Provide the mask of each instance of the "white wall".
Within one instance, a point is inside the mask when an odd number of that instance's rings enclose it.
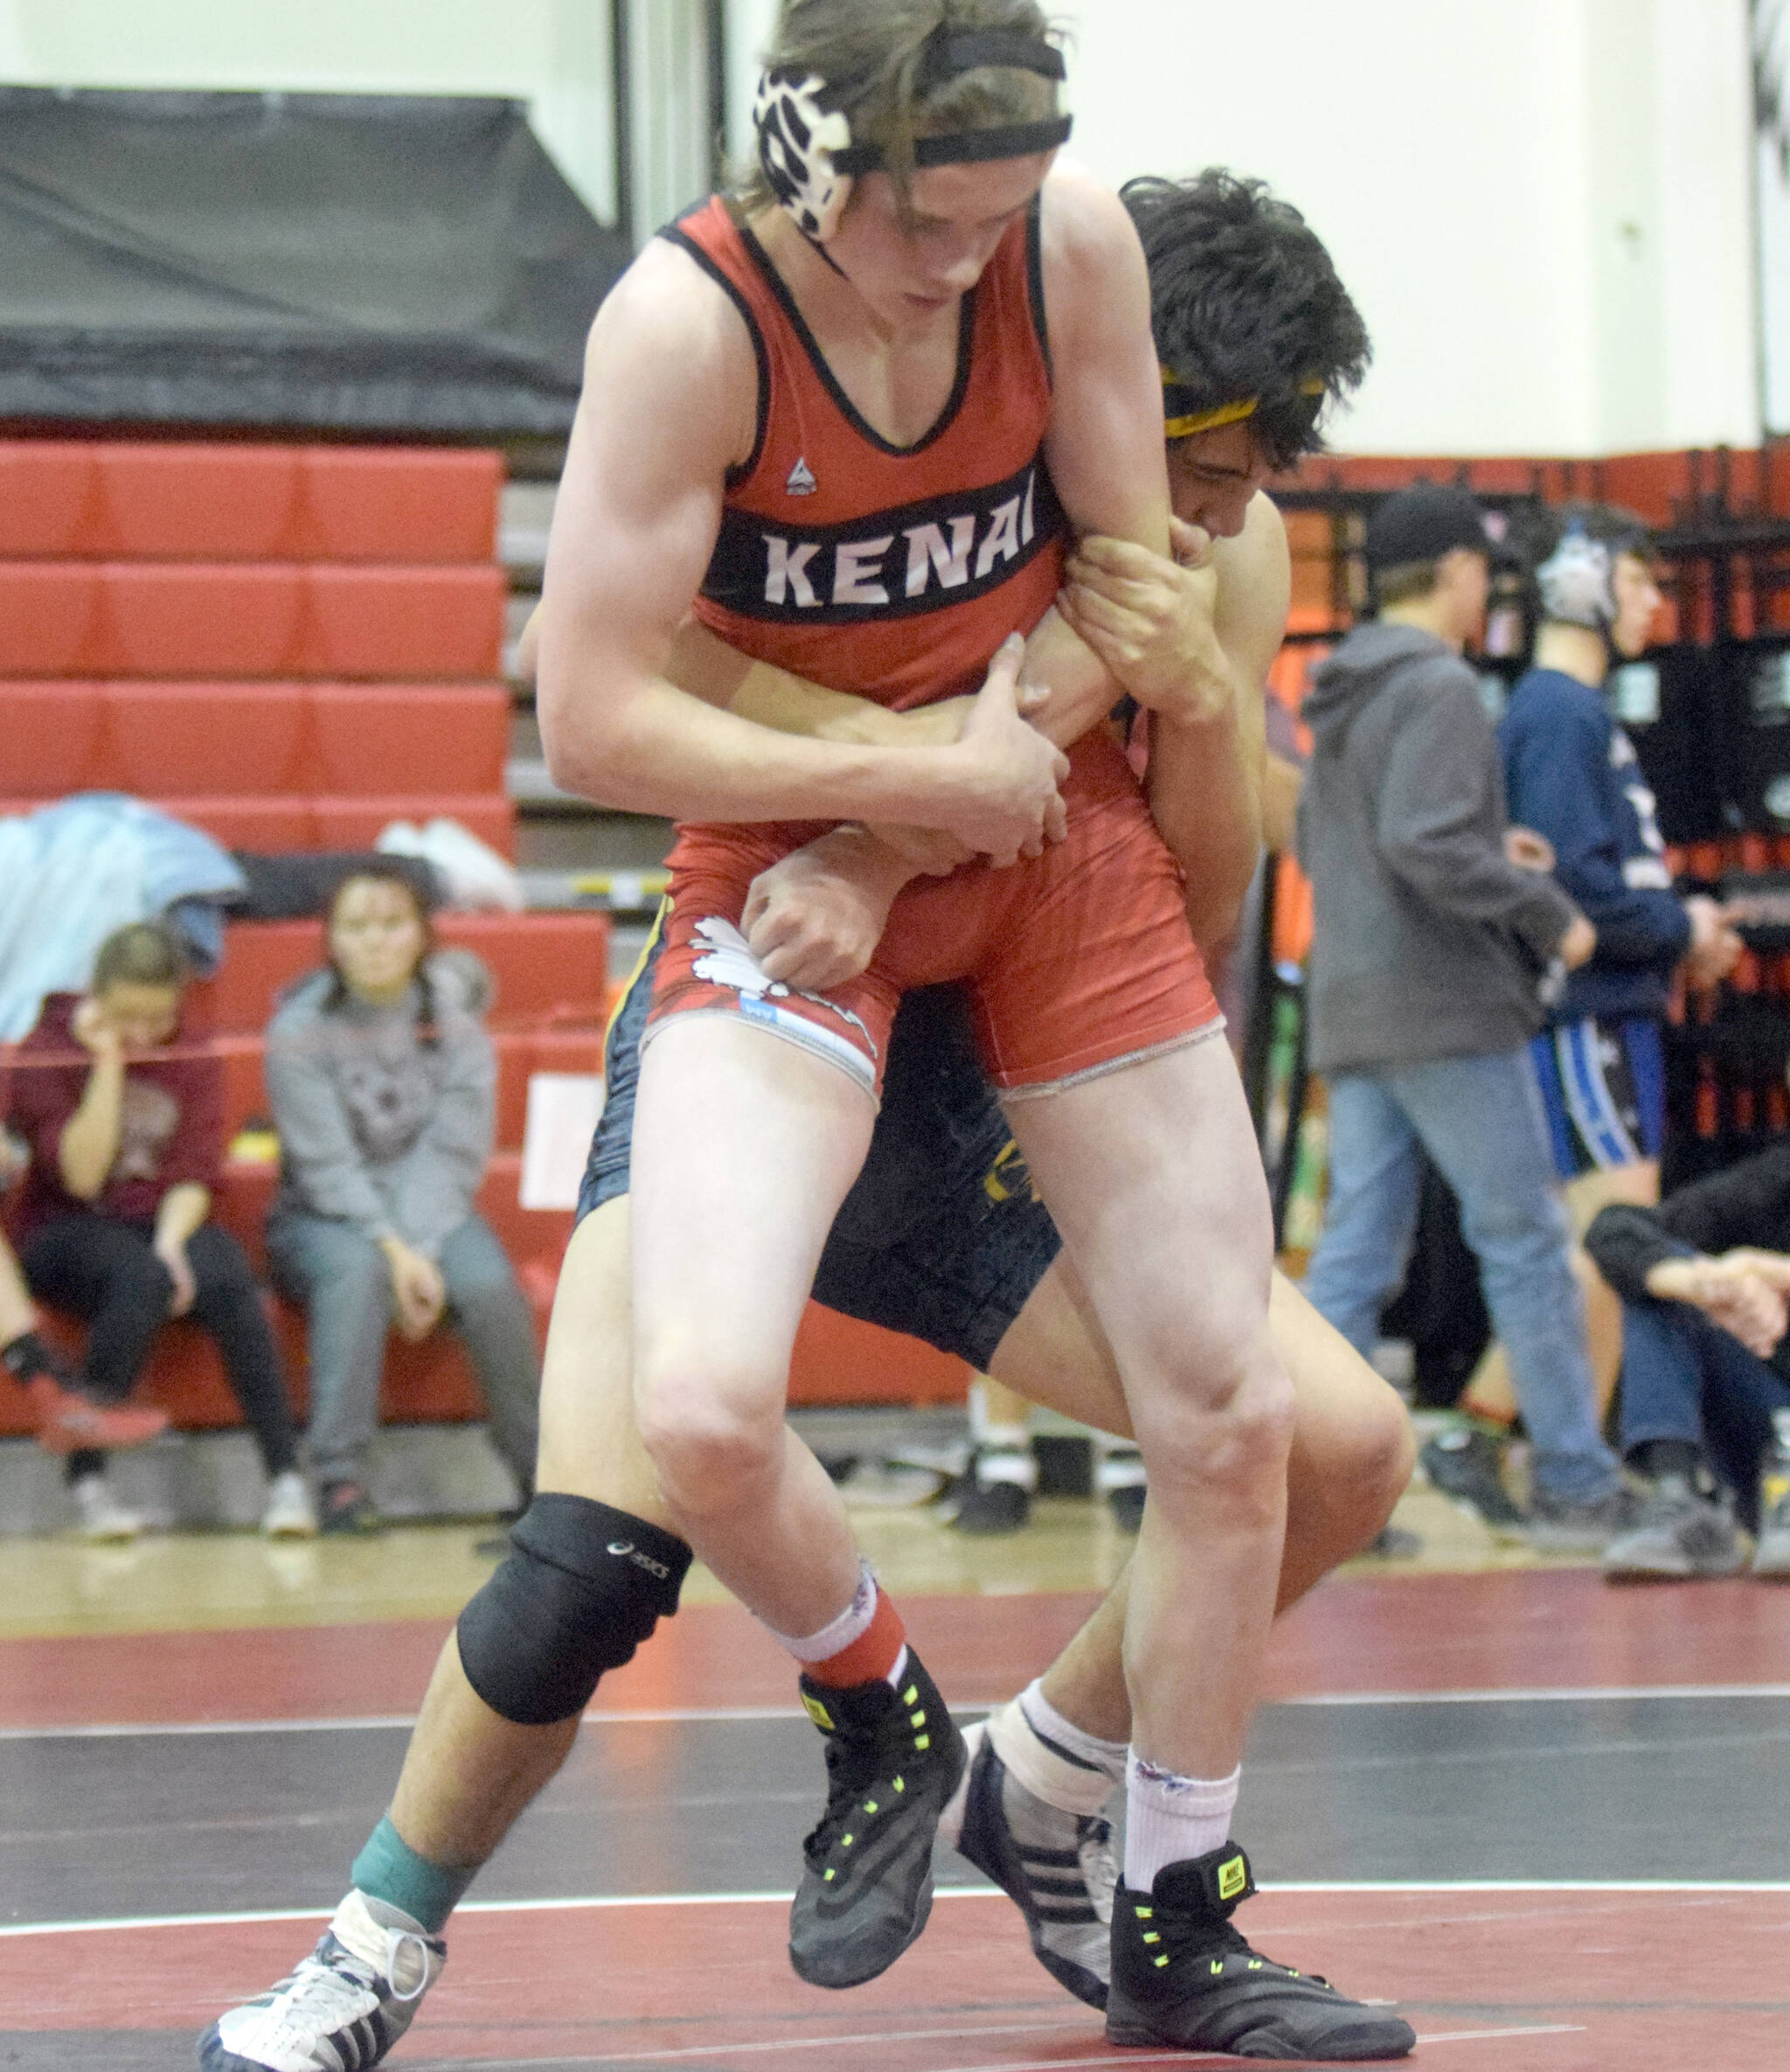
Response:
[[[1377,362],[1355,413],[1335,428],[1344,451],[1576,454],[1757,439],[1759,385],[1746,0],[1056,0],[1075,29],[1070,79],[1077,153],[1114,182],[1138,172],[1186,173],[1216,162],[1266,177],[1323,234],[1374,332]],[[0,79],[57,84],[493,93],[525,98],[549,149],[601,216],[614,216],[612,83],[605,0],[0,0]],[[705,87],[697,0],[634,0],[639,226],[648,230],[699,188]],[[777,0],[729,0],[730,145],[745,147],[756,64]]]
[[[1304,212],[1328,243],[1376,339],[1376,365],[1354,412],[1335,428],[1343,451],[1580,454],[1758,440],[1759,426],[1746,0],[1059,0],[1073,31],[1069,98],[1078,122],[1071,149],[1114,183],[1136,173],[1187,174],[1215,162],[1264,177]],[[751,90],[747,51],[760,45],[775,0],[731,0],[736,140]]]
[[[607,0],[0,0],[0,78],[9,83],[135,87],[373,91],[505,95],[528,101],[534,125],[569,178],[600,217],[612,220],[614,210],[613,94]]]

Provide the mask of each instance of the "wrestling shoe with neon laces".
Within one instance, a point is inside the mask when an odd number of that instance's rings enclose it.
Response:
[[[804,1842],[804,1868],[791,1913],[790,1960],[799,1977],[817,1986],[845,1989],[879,1976],[919,1936],[930,1912],[933,1888],[932,1851],[940,1812],[959,1783],[966,1761],[964,1742],[927,1673],[910,1649],[897,1686],[881,1679],[841,1689],[801,1678],[802,1704],[825,1737],[829,1794],[823,1817]]]
[[[1120,1882],[1114,1895],[1107,2035],[1110,2042],[1130,2046],[1162,2046],[1258,2059],[1327,2062],[1393,2059],[1408,2055],[1417,2041],[1412,2027],[1388,2010],[1350,2002],[1321,1978],[1281,1966],[1259,1955],[1229,1922],[1235,1907],[1256,1890],[1244,1852],[1230,1844],[1204,1856],[1166,1867],[1157,1874],[1151,1894],[1132,1893]]]
[[[316,1949],[289,1977],[254,1999],[227,2013],[199,2038],[198,2055],[202,2072],[364,2072],[380,2062],[408,2028],[423,1998],[445,1963],[445,1944],[398,1908],[354,1889],[345,1897]]]
[[[977,1722],[964,1735],[969,1762],[964,1780],[945,1810],[939,1831],[967,1860],[1007,1893],[1022,1912],[1037,1958],[1071,1994],[1098,2010],[1107,2005],[1113,1898],[1117,1875],[1110,1825],[1104,1817],[1062,1811],[1023,1785],[996,1752],[988,1722]]]

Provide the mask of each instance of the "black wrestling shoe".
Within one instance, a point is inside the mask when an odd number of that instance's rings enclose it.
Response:
[[[1420,1449],[1419,1462],[1433,1487],[1477,1515],[1495,1536],[1519,1533],[1527,1519],[1510,1498],[1502,1480],[1503,1446],[1487,1432],[1467,1426],[1448,1426],[1439,1432]]]
[[[1233,2054],[1241,2057],[1327,2062],[1398,2058],[1414,2048],[1415,2032],[1392,2013],[1349,2001],[1321,1978],[1301,1973],[1259,1957],[1229,1922],[1232,1910],[1256,1889],[1243,1851],[1230,1844],[1203,1857],[1166,1867],[1157,1874],[1150,1895],[1131,1893],[1121,1881],[1114,1895],[1107,2037],[1112,2043]]]
[[[973,1457],[963,1482],[955,1513],[949,1522],[952,1530],[971,1536],[998,1536],[1023,1530],[1030,1520],[1031,1492],[1024,1482],[997,1472],[989,1474],[989,1467],[1020,1464],[1021,1456],[1003,1455],[997,1464],[989,1453],[980,1450]]]
[[[929,1677],[911,1650],[898,1689],[882,1679],[840,1690],[801,1678],[802,1703],[826,1738],[829,1790],[826,1811],[804,1844],[805,1866],[791,1914],[790,1958],[796,1973],[809,1984],[829,1988],[853,1987],[881,1974],[918,1937],[929,1916],[933,1896],[932,1846],[941,1811],[957,1786],[967,1760],[963,1741]]]
[[[1024,1917],[1034,1953],[1049,1972],[1074,1996],[1096,2010],[1107,2007],[1111,1917],[1116,1875],[1110,1825],[1102,1816],[1082,1816],[1054,1807],[1018,1782],[997,1755],[984,1724],[977,1724],[964,1737],[972,1755],[968,1777],[945,1813],[940,1830],[963,1856],[1009,1895]]]

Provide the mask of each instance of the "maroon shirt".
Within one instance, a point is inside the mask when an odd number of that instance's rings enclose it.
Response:
[[[38,1023],[13,1054],[10,1093],[10,1125],[29,1144],[32,1158],[16,1212],[19,1238],[61,1217],[89,1212],[130,1222],[152,1223],[165,1193],[184,1184],[216,1187],[224,1156],[224,1090],[221,1062],[207,1045],[175,1040],[153,1053],[127,1053],[119,1151],[101,1193],[89,1203],[68,1192],[62,1184],[59,1150],[61,1134],[84,1095],[94,1060],[72,1033],[72,1019],[80,996],[63,992],[46,998]]]

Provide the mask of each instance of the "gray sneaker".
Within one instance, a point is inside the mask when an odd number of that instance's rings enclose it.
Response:
[[[1647,1484],[1624,1527],[1606,1547],[1602,1561],[1606,1580],[1639,1581],[1733,1575],[1745,1565],[1745,1553],[1728,1505],[1703,1494],[1685,1474],[1668,1473]]]
[[[1542,1490],[1532,1491],[1526,1538],[1532,1547],[1545,1552],[1600,1554],[1629,1522],[1629,1500],[1627,1490],[1620,1485],[1599,1498],[1585,1500],[1564,1498]]]
[[[1767,1506],[1762,1506],[1752,1567],[1754,1576],[1764,1579],[1790,1582],[1790,1491],[1785,1491]]]
[[[1419,1460],[1432,1486],[1477,1516],[1495,1536],[1520,1534],[1525,1517],[1509,1495],[1502,1477],[1502,1448],[1489,1434],[1470,1426],[1451,1426],[1438,1433],[1422,1447]]]

